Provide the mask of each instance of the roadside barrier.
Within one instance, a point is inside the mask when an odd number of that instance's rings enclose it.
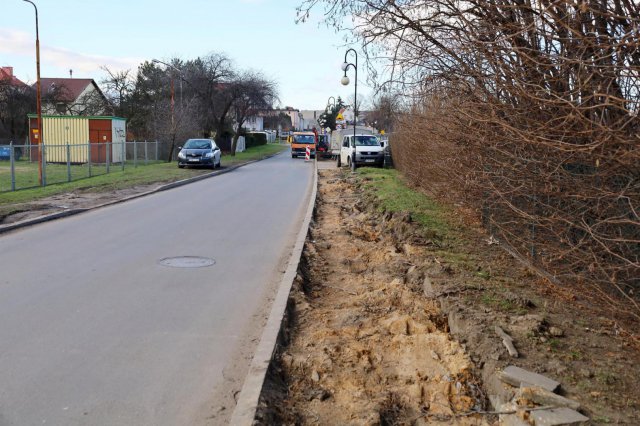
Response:
[[[310,161],[310,147],[307,146],[306,148],[305,155],[305,161]]]

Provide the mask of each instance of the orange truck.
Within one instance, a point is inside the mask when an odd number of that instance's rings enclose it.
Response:
[[[311,148],[310,149],[310,154],[311,158],[315,158],[316,152],[316,135],[312,132],[294,132],[291,136],[291,155],[293,159],[299,156],[305,156],[307,147]]]

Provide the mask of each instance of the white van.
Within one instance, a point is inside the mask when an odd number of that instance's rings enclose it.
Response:
[[[331,154],[334,159],[339,158],[343,141],[345,135],[353,135],[354,131],[353,126],[342,129],[338,129],[331,132],[330,143],[330,148]],[[374,135],[374,129],[369,127],[363,126],[357,126],[355,133],[358,135]]]
[[[379,139],[374,135],[364,134],[344,135],[340,152],[340,156],[338,160],[338,166],[342,165],[351,167],[355,151],[355,167],[362,166],[377,166],[382,167],[384,164],[384,149],[381,145]]]

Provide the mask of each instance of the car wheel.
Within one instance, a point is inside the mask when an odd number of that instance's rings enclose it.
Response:
[[[186,166],[179,164],[178,163],[178,167],[182,169],[183,168]]]
[[[217,168],[221,168],[221,159],[219,159],[217,164]]]
[[[336,164],[339,169],[341,166],[341,157],[339,154],[337,157]]]

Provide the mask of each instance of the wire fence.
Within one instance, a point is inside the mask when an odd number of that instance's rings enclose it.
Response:
[[[8,192],[89,178],[106,174],[116,171],[123,171],[127,168],[142,166],[159,162],[162,144],[157,141],[131,141],[133,142],[71,144],[17,145],[13,144],[5,145],[0,145],[0,192]]]

